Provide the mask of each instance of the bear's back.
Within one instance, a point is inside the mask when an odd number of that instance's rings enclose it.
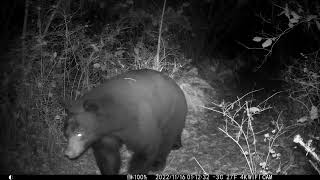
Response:
[[[153,131],[171,131],[174,133],[182,131],[185,123],[185,118],[187,111],[187,106],[184,94],[183,92],[173,79],[159,72],[152,70],[145,69],[141,70],[134,70],[114,77],[108,80],[103,84],[93,89],[87,93],[76,102],[78,107],[87,100],[96,101],[99,106],[100,112],[107,114],[103,120],[104,122],[101,127],[119,126],[124,127],[120,134],[122,139],[129,139],[130,142],[152,143],[158,135]],[[140,141],[143,137],[146,141]]]

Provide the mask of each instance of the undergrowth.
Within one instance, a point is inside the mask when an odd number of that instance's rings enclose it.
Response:
[[[16,86],[3,90],[9,92],[14,90],[16,97],[13,103],[6,99],[5,106],[10,108],[10,114],[2,122],[4,129],[1,133],[1,138],[4,145],[1,151],[5,154],[4,163],[8,166],[7,171],[14,171],[18,173],[39,173],[39,169],[45,169],[50,172],[47,161],[54,160],[54,156],[61,153],[65,142],[62,132],[62,128],[65,115],[61,102],[75,100],[85,92],[98,85],[113,76],[131,69],[154,68],[154,59],[157,47],[159,18],[161,10],[155,10],[151,13],[146,11],[134,11],[130,8],[128,13],[124,14],[115,22],[105,25],[100,34],[94,36],[90,35],[90,25],[72,20],[77,17],[73,14],[65,14],[63,9],[51,8],[57,18],[51,22],[44,21],[44,17],[38,16],[28,17],[40,22],[36,25],[28,24],[28,31],[24,38],[24,46],[14,49],[9,53],[7,58],[16,60],[11,68],[18,73]],[[160,67],[156,68],[172,76],[184,65],[189,61],[184,58],[177,42],[182,42],[175,29],[179,28],[179,33],[188,33],[188,23],[184,17],[169,7],[165,14],[168,21],[164,20],[164,29],[161,36]],[[43,31],[40,24],[45,26],[52,22],[51,27]],[[33,162],[39,162],[39,166],[29,164]],[[24,56],[22,59],[20,53],[14,53],[23,51]],[[1,84],[7,87],[6,81]],[[12,77],[12,74],[6,78]]]

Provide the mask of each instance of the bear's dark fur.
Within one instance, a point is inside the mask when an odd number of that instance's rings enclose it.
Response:
[[[157,71],[144,69],[145,70],[136,70],[125,73],[110,79],[100,86],[93,89],[71,104],[68,110],[70,115],[65,125],[65,134],[68,140],[68,146],[65,151],[65,155],[71,159],[77,158],[90,147],[92,147],[97,164],[102,174],[115,174],[119,173],[120,163],[120,155],[119,150],[123,143],[134,153],[129,164],[128,174],[145,174],[151,171],[157,171],[162,170],[165,166],[167,157],[171,150],[181,148],[181,134],[184,127],[187,110],[186,100],[183,92],[174,80]]]

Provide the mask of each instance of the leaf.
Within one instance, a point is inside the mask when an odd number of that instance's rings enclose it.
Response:
[[[315,120],[315,119],[319,118],[318,109],[317,107],[313,105],[311,108],[310,114],[310,118],[311,120]]]
[[[54,119],[57,120],[61,120],[63,118],[59,115],[56,115]]]
[[[293,24],[289,22],[288,25],[289,28],[293,28],[294,25]]]
[[[308,121],[308,117],[306,116],[304,116],[297,120],[298,123],[303,123],[307,121]]]
[[[254,36],[253,41],[258,42],[259,42],[263,39],[260,37],[255,37]]]
[[[248,112],[252,114],[255,114],[260,112],[261,110],[259,108],[255,107],[252,107],[248,109]]]
[[[95,63],[93,66],[93,67],[98,69],[99,68],[102,66],[98,63]]]
[[[92,47],[95,52],[98,52],[99,50],[99,48],[94,44],[89,45]]]
[[[262,42],[262,47],[264,48],[269,47],[272,43],[272,39],[271,38],[267,39],[263,44]]]
[[[266,166],[267,165],[266,162],[262,162],[258,164],[264,169]]]
[[[269,152],[273,154],[274,152],[275,154],[275,150],[271,148],[269,148]]]
[[[290,21],[289,22],[293,24],[295,24],[299,22],[299,19],[292,18],[288,20]]]
[[[293,142],[297,143],[301,143],[302,142],[303,144],[303,140],[302,137],[298,134],[296,135],[295,136]]]
[[[134,48],[134,52],[137,56],[139,53],[139,48],[134,47],[136,48]]]
[[[119,50],[115,52],[115,56],[118,57],[123,57],[123,54],[126,52],[123,50]]]
[[[319,31],[320,31],[320,24],[318,20],[314,21],[316,22],[316,25]]]
[[[44,85],[40,82],[37,82],[37,86],[38,88],[42,88],[43,86]]]
[[[294,19],[297,20],[297,23],[301,17],[295,12],[293,11],[291,11],[291,16],[294,17],[290,19]]]
[[[101,66],[101,70],[104,71],[108,70],[107,69],[107,64],[106,66],[105,64]]]
[[[285,16],[289,19],[290,18],[289,13],[289,8],[287,3],[286,2],[286,6],[283,10],[279,15],[279,16],[283,14],[285,14]]]

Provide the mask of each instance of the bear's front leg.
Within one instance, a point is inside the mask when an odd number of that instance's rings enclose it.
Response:
[[[96,142],[92,146],[97,165],[99,167],[101,174],[105,175],[106,174],[117,174],[119,173],[120,165],[120,149],[121,145],[119,141],[115,139],[111,138],[105,138]]]

